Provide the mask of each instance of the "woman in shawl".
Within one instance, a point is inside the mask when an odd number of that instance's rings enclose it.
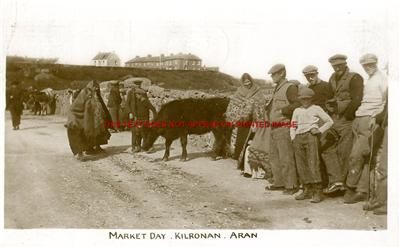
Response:
[[[242,86],[240,86],[232,97],[228,106],[226,114],[227,118],[227,121],[234,123],[240,121],[252,121],[252,115],[254,107],[254,102],[256,102],[259,97],[260,88],[254,84],[253,78],[248,73],[244,73],[241,78]],[[250,127],[236,127],[233,132],[233,137],[237,136],[236,137],[236,141],[234,141],[234,146],[233,159],[239,159],[239,163],[238,167],[244,168],[239,164],[241,164],[240,155],[241,154],[247,139],[249,135]]]
[[[101,96],[99,85],[96,81],[92,81],[83,89],[81,91],[77,97],[73,102],[68,113],[68,119],[66,124],[69,142],[72,152],[80,161],[84,156],[84,151],[86,154],[100,152],[103,151],[100,145],[107,144],[108,140],[111,136],[107,129],[107,125],[111,122],[111,117]]]

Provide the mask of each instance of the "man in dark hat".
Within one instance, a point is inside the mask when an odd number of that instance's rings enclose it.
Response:
[[[271,126],[271,139],[270,152],[273,177],[273,185],[266,186],[266,190],[283,190],[284,194],[293,194],[297,192],[298,187],[298,183],[295,163],[293,146],[291,141],[288,127],[281,124],[290,122],[294,109],[300,106],[297,100],[298,88],[293,82],[286,79],[286,70],[284,64],[276,64],[268,72],[271,76],[273,82],[277,85],[273,93],[271,101],[267,105],[268,118]]]
[[[131,139],[132,145],[132,152],[141,152],[141,146],[142,140],[145,135],[145,126],[141,123],[149,121],[149,111],[151,110],[154,117],[156,114],[156,110],[154,106],[150,102],[147,96],[146,91],[141,88],[142,80],[134,80],[135,87],[127,92],[126,108],[128,108],[130,121],[132,119],[132,141]]]
[[[352,123],[355,117],[355,112],[360,105],[363,94],[363,78],[358,74],[350,71],[347,65],[347,56],[340,54],[329,57],[329,61],[333,67],[334,71],[329,81],[334,94],[332,99],[330,99],[327,108],[331,115],[334,121],[334,125],[327,136],[330,145],[322,150],[322,157],[325,163],[329,178],[329,185],[324,191],[325,194],[330,194],[339,191],[345,190],[344,184],[348,170],[348,162],[352,144]],[[348,197],[345,194],[345,202]]]
[[[23,100],[23,94],[22,90],[19,86],[18,82],[14,81],[13,81],[10,88],[7,92],[7,101],[6,105],[8,110],[10,111],[12,119],[13,130],[19,130],[20,126],[21,116],[23,112],[23,103],[22,98]]]

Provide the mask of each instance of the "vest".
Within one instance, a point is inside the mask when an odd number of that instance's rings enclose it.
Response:
[[[269,115],[269,119],[271,123],[276,122],[283,122],[290,121],[290,119],[282,114],[280,111],[283,108],[289,105],[290,105],[290,103],[286,96],[287,90],[290,86],[294,85],[293,83],[288,81],[284,81],[283,83],[279,84],[276,88],[274,92],[271,100],[269,104],[271,104],[270,109]]]
[[[351,100],[350,89],[350,82],[352,79],[356,74],[356,73],[351,72],[350,73],[348,69],[346,71],[338,81],[336,81],[335,73],[332,75],[329,81],[331,86],[334,93],[334,97],[336,101],[337,107],[338,112],[336,113],[340,115],[343,114],[350,103],[352,99]]]

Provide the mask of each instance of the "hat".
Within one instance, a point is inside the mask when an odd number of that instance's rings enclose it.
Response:
[[[268,74],[273,74],[280,71],[285,69],[285,66],[282,64],[277,64],[273,66],[272,66],[270,70],[269,69]]]
[[[359,60],[361,65],[375,63],[377,63],[378,59],[376,55],[368,53],[368,54],[363,55]]]
[[[133,83],[137,85],[140,85],[142,82],[142,80],[134,80]]]
[[[298,97],[299,99],[312,98],[314,95],[314,91],[311,89],[307,87],[300,87],[298,93]]]
[[[317,67],[312,65],[309,65],[305,67],[302,72],[303,72],[304,75],[313,74],[318,73],[318,69]]]
[[[347,57],[346,55],[341,54],[337,54],[329,58],[329,63],[330,61],[331,65],[337,65],[346,63]]]

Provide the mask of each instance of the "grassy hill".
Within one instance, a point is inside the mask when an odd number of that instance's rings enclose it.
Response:
[[[229,75],[220,72],[210,71],[190,71],[143,69],[123,67],[102,67],[54,64],[22,63],[7,61],[6,70],[7,85],[11,81],[17,81],[22,82],[24,88],[31,86],[40,89],[49,87],[58,90],[69,88],[81,88],[90,80],[96,79],[100,81],[117,80],[125,77],[129,75],[135,77],[145,77],[150,79],[152,83],[168,89],[190,89],[203,90],[232,91],[236,89],[240,84],[239,80]]]

